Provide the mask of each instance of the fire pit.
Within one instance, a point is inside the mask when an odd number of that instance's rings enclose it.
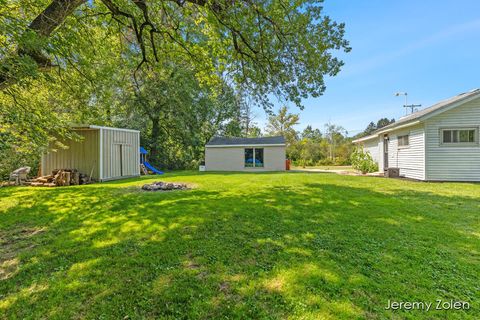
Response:
[[[142,186],[142,190],[149,191],[162,191],[181,190],[188,190],[189,188],[186,184],[182,183],[177,183],[167,182],[157,181],[159,182],[154,182],[149,184],[145,184]]]

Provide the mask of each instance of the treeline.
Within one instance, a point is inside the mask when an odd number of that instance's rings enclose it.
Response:
[[[277,114],[274,114],[269,117],[267,126],[263,132],[255,126],[255,136],[266,135],[282,135],[286,138],[287,144],[287,158],[293,161],[293,165],[302,166],[345,165],[351,165],[351,157],[354,147],[352,141],[361,137],[369,135],[375,131],[395,122],[395,119],[380,118],[377,122],[370,122],[368,126],[361,132],[353,137],[349,137],[348,132],[341,126],[330,123],[325,124],[322,129],[314,128],[309,124],[303,131],[297,131],[294,127],[299,124],[299,114],[289,113],[287,107],[281,107]]]
[[[388,125],[395,123],[395,119],[381,118],[376,123],[372,121],[369,124],[364,131],[354,136],[354,140],[371,134],[377,130],[382,128]]]
[[[294,127],[299,124],[299,114],[289,113],[287,107],[281,107],[277,114],[270,115],[263,135],[282,135],[286,138],[287,144],[287,158],[293,161],[293,165],[304,166],[341,165],[346,165],[350,164],[350,155],[353,149],[352,138],[348,137],[348,133],[343,127],[329,123],[325,124],[322,130],[313,127],[309,125],[302,131],[297,131]]]
[[[22,1],[0,6],[0,173],[3,177],[17,166],[30,165],[36,173],[41,153],[66,147],[61,143],[66,139],[80,139],[70,129],[72,124],[90,124],[141,129],[142,145],[151,151],[150,160],[163,169],[193,168],[202,157],[204,144],[214,135],[260,134],[245,117],[250,107],[255,106],[271,110],[270,96],[276,96],[299,107],[304,97],[318,97],[325,91],[324,76],[336,76],[343,65],[336,53],[350,51],[349,43],[344,38],[344,25],[334,21],[323,13],[321,4],[302,0],[294,3],[260,2],[229,2],[219,7],[204,1],[197,2],[133,1],[62,1],[70,5],[58,5],[57,1]]]

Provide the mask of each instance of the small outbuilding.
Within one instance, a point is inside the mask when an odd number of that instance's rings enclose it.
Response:
[[[82,125],[73,127],[73,131],[83,138],[79,141],[73,140],[61,141],[67,148],[60,148],[55,151],[50,151],[42,156],[41,165],[41,175],[49,174],[56,169],[76,169],[80,172],[92,177],[95,181],[104,181],[139,176],[140,174],[140,132],[137,130],[118,128],[104,127],[92,125]]]
[[[480,89],[476,89],[439,102],[431,107],[415,112],[400,119],[395,123],[382,128],[370,135],[353,141],[355,144],[363,146],[364,150],[370,153],[374,161],[378,163],[380,171],[386,173],[393,172],[407,178],[430,181],[480,181],[480,136],[479,132],[480,120]]]
[[[237,138],[215,137],[208,142],[205,147],[205,171],[212,171],[282,171],[286,170],[286,144],[283,136],[276,136],[272,137],[246,138]]]

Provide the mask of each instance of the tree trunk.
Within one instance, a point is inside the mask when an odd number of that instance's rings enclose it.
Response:
[[[53,0],[48,7],[33,20],[28,27],[28,30],[35,32],[38,36],[48,38],[54,30],[62,24],[68,16],[72,14],[72,12],[87,0]],[[0,90],[8,87],[16,82],[17,80],[14,73],[15,67],[10,65],[11,60],[15,60],[15,57],[8,57],[0,60],[1,71],[0,69]],[[48,58],[44,56],[40,50],[30,49],[19,47],[16,53],[20,56],[30,56],[40,68],[48,68],[52,66]]]
[[[151,138],[150,136],[151,140],[150,150],[151,158],[155,160],[158,160],[159,154],[159,150],[158,141],[160,137],[160,121],[159,117],[151,117],[152,125]]]
[[[53,0],[49,6],[33,20],[29,26],[30,29],[35,31],[38,35],[46,37],[50,36],[55,29],[62,24],[67,17],[72,14],[74,10],[87,0]]]

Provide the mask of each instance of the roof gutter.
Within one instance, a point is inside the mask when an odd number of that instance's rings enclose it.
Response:
[[[405,124],[396,126],[382,130],[379,131],[371,135],[357,139],[352,141],[354,143],[358,143],[370,140],[375,138],[382,134],[383,134],[399,129],[401,129],[419,124],[422,122],[418,120],[416,121],[410,122]]]
[[[378,134],[372,134],[374,135],[369,135],[352,141],[352,143],[357,143],[370,140],[378,137]]]
[[[393,128],[384,129],[386,130],[381,130],[376,133],[377,135],[393,131],[394,130],[400,129],[416,125],[420,123],[422,121],[417,120],[417,121],[410,122],[402,125],[391,127]]]

